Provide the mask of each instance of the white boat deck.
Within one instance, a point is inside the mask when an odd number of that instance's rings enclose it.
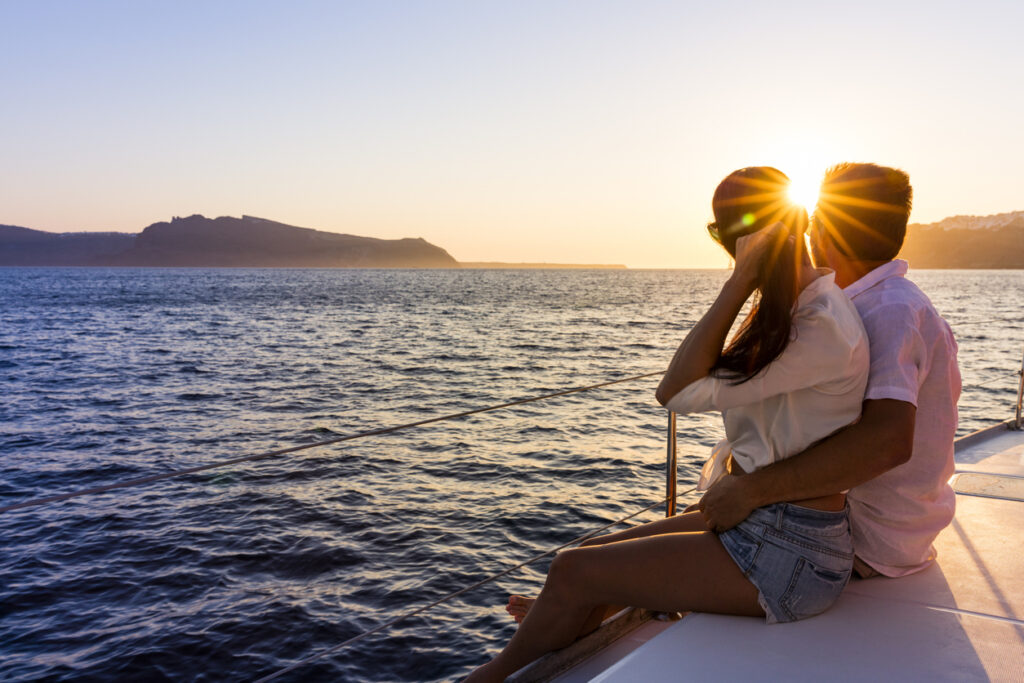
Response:
[[[939,560],[925,572],[897,579],[879,578],[852,581],[836,605],[824,615],[796,623],[770,626],[757,619],[693,613],[674,623],[650,622],[554,680],[564,683],[583,681],[619,682],[676,680],[903,681],[1024,681],[1024,432],[1002,428],[971,435],[957,443],[957,472],[952,482],[958,494],[956,518],[935,542]]]

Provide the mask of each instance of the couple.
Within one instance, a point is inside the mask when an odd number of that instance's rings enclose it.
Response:
[[[682,514],[590,540],[555,557],[537,600],[513,596],[507,609],[522,623],[508,645],[493,660],[470,674],[469,681],[499,681],[546,652],[566,646],[624,604],[660,611],[698,611],[762,617],[769,623],[793,621],[822,613],[835,602],[851,575],[899,577],[919,571],[934,561],[933,539],[954,517],[954,495],[950,486],[960,380],[953,334],[923,293],[904,277],[908,264],[895,258],[904,240],[913,192],[904,172],[871,164],[843,163],[827,171],[813,219],[785,198],[789,179],[775,168],[753,167],[734,172],[719,184],[712,201],[715,220],[707,230],[735,259],[735,267],[712,306],[681,343],[656,393],[659,402],[676,412],[722,411],[727,438],[716,446],[701,475],[707,489],[699,503]],[[755,305],[726,346],[727,334],[746,300],[756,292]],[[804,231],[809,232],[811,255],[806,254]]]

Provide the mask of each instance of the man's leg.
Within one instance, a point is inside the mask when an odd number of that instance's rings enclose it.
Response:
[[[867,579],[882,575],[876,570],[865,562],[859,557],[855,555],[853,569],[855,576],[861,579]]]

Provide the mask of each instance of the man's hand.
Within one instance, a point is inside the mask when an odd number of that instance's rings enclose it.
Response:
[[[709,529],[719,533],[734,527],[748,517],[757,506],[755,502],[745,488],[742,477],[727,474],[722,477],[708,490],[697,504]]]
[[[823,440],[804,452],[766,466],[742,476],[726,475],[713,485],[699,502],[698,506],[709,529],[718,532],[728,530],[746,518],[754,509],[768,504],[800,500],[829,495],[858,486],[883,473],[906,462],[912,454],[916,415],[915,404],[893,399],[865,400],[860,421]]]

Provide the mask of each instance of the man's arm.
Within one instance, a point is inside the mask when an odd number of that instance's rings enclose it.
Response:
[[[912,453],[916,407],[911,403],[891,399],[865,400],[860,421],[848,427],[801,453],[743,476],[726,475],[710,488],[698,504],[710,529],[720,532],[731,528],[746,518],[755,508],[770,504],[824,496],[855,487],[909,460]]]

